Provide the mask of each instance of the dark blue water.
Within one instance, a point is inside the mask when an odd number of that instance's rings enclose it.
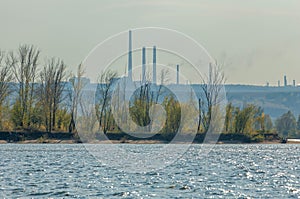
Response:
[[[136,173],[124,172],[99,162],[85,150],[84,145],[29,145],[7,144],[0,146],[0,197],[14,198],[18,197],[33,198],[64,198],[68,197],[81,198],[172,198],[180,197],[191,198],[300,198],[300,145],[216,145],[206,158],[199,156],[199,145],[194,145],[177,161],[168,167],[156,172]],[[122,145],[122,147],[133,148],[137,151],[147,149],[154,150],[160,145]]]

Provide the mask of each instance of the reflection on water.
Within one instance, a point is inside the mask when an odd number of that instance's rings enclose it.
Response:
[[[216,145],[207,157],[203,158],[198,155],[200,145],[193,145],[187,153],[172,165],[157,172],[135,174],[123,172],[102,163],[97,162],[94,157],[87,152],[82,145],[29,145],[7,144],[0,146],[0,197],[31,197],[35,198],[56,197],[94,197],[101,198],[114,197],[143,198],[152,197],[156,198],[181,197],[198,197],[227,198],[250,197],[275,198],[300,197],[300,145]],[[121,145],[137,152],[141,150],[154,150],[161,145]]]

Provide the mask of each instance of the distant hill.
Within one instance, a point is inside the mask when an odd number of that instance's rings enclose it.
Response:
[[[226,85],[225,87],[228,101],[232,103],[237,106],[242,106],[246,103],[252,103],[262,107],[266,113],[270,115],[274,119],[280,116],[289,110],[293,112],[296,117],[300,114],[300,87],[287,86],[285,87],[270,87],[264,86],[242,85]]]
[[[228,102],[232,102],[234,106],[242,107],[246,104],[254,104],[259,106],[263,108],[266,114],[269,114],[273,120],[274,120],[289,110],[291,110],[297,118],[300,113],[300,86],[273,87],[264,86],[246,85],[225,85],[226,97]],[[190,95],[186,95],[186,91],[190,91],[190,87],[194,88],[196,92],[197,96],[200,96],[201,89],[199,84],[188,85],[182,84],[178,85],[174,84],[169,84],[171,85],[167,85],[172,91],[173,89],[183,93],[183,100],[189,100]],[[65,97],[65,101],[69,99],[67,96],[72,89],[71,88],[70,82],[66,82],[66,85],[64,93]],[[96,91],[97,84],[93,83],[88,83],[86,89]],[[9,98],[12,103],[17,95],[14,91]],[[9,87],[13,90],[19,85],[15,83],[10,83]],[[39,86],[36,82],[34,86]]]

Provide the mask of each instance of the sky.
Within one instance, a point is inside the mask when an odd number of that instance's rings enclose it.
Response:
[[[44,57],[61,57],[71,69],[75,70],[78,65],[96,45],[112,35],[132,28],[147,27],[162,27],[176,30],[188,35],[205,47],[212,57],[225,63],[223,68],[228,83],[239,84],[249,84],[264,85],[268,82],[275,86],[278,80],[284,81],[282,76],[286,75],[290,84],[294,78],[300,84],[300,65],[299,61],[300,53],[300,0],[189,0],[185,1],[179,0],[153,0],[149,1],[133,0],[0,0],[0,49],[6,51],[14,50],[21,44],[32,44],[40,48]]]

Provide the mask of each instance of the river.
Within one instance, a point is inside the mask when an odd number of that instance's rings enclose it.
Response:
[[[199,153],[200,145],[192,145],[185,153],[169,166],[156,171],[137,173],[127,172],[110,166],[108,162],[100,162],[85,149],[84,145],[76,144],[65,145],[61,144],[2,144],[0,148],[0,197],[13,198],[21,197],[30,198],[117,198],[121,197],[130,198],[229,198],[300,198],[300,145],[269,144],[215,145],[208,155],[203,158]],[[161,145],[131,145],[122,144],[122,148],[134,148],[136,153],[142,153],[146,150],[156,150]],[[122,159],[117,159],[118,164],[122,165]],[[108,152],[104,155],[111,156]]]

